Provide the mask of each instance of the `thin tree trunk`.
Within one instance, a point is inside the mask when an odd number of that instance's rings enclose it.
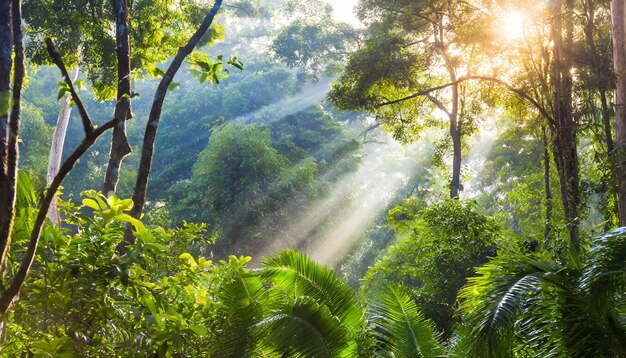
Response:
[[[569,54],[565,54],[564,49],[572,50],[573,44],[573,22],[572,18],[573,4],[570,0],[566,0],[566,15],[560,14],[562,3],[556,2],[553,9],[554,17],[552,28],[554,66],[553,70],[554,94],[554,117],[556,133],[555,158],[559,175],[562,198],[566,221],[569,229],[570,242],[576,249],[580,246],[578,236],[578,207],[580,202],[576,128],[576,124],[573,117],[572,102],[572,87],[571,62],[569,58]],[[565,39],[562,33],[565,28]],[[565,19],[563,24],[561,16]]]
[[[624,106],[626,98],[626,0],[613,0],[611,4],[611,10],[613,37],[613,53],[614,67],[617,78],[617,85],[615,93],[616,131],[616,141],[618,184],[618,210],[620,226],[626,226],[626,109]]]
[[[51,144],[47,173],[47,184],[49,185],[57,174],[61,164],[65,138],[72,109],[70,105],[71,101],[71,95],[67,94],[59,100],[59,105],[60,109],[54,133]],[[56,227],[60,227],[60,215],[58,209],[58,197],[54,197],[50,205],[48,212],[48,217]],[[72,69],[70,76],[71,81],[75,82],[78,76],[79,69],[78,65]]]
[[[552,215],[553,211],[552,194],[550,178],[550,160],[549,145],[545,126],[543,126],[542,129],[544,153],[543,155],[544,165],[544,185],[545,189],[546,211],[545,223],[544,236],[544,243],[548,243],[550,235],[552,228]]]
[[[148,179],[150,173],[152,162],[155,142],[163,104],[167,93],[168,88],[182,64],[184,60],[195,48],[202,37],[207,32],[222,4],[222,0],[216,0],[212,8],[207,14],[200,26],[185,46],[180,48],[177,54],[162,79],[156,91],[151,110],[146,127],[140,162],[133,197],[134,206],[131,211],[131,216],[139,219],[142,213],[146,198]],[[123,253],[126,252],[126,246],[134,242],[131,228],[127,227],[125,234],[124,241],[118,245],[118,250]]]
[[[11,104],[11,71],[13,64],[12,52],[13,44],[12,5],[12,0],[0,0],[0,272],[3,266],[10,243],[11,223],[11,209],[8,204],[10,203],[10,185],[8,165],[9,163],[9,134],[10,128],[9,123]]]
[[[453,143],[453,161],[452,176],[450,186],[450,198],[458,198],[462,187],[460,181],[462,158],[462,145],[461,126],[462,124],[459,118],[459,84],[457,83],[451,87],[451,99],[452,109],[447,113],[450,120],[450,133]],[[444,49],[443,54],[449,74],[450,81],[453,83],[457,81],[457,75],[456,70],[448,53]]]
[[[462,156],[462,146],[461,139],[460,124],[458,120],[458,115],[452,114],[450,122],[450,133],[452,137],[453,145],[453,161],[452,176],[450,186],[450,198],[458,198],[461,190],[460,176],[461,172]]]
[[[131,152],[126,133],[126,120],[131,119],[131,88],[130,75],[131,71],[130,60],[130,48],[128,30],[129,12],[127,0],[115,0],[115,15],[117,20],[116,29],[116,39],[118,67],[117,72],[118,79],[117,100],[114,117],[117,122],[114,128],[109,160],[105,176],[103,188],[103,193],[108,196],[114,195],[116,191],[120,173],[121,164],[124,158]]]

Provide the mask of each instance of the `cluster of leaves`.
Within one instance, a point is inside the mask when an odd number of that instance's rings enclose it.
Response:
[[[474,202],[464,202],[457,200],[448,200],[430,206],[425,209],[417,199],[408,199],[389,212],[388,221],[399,238],[395,244],[389,247],[365,276],[362,282],[363,291],[367,292],[390,282],[402,283],[411,289],[412,296],[423,310],[425,315],[433,320],[446,335],[450,335],[455,321],[456,299],[458,292],[474,274],[474,268],[487,262],[489,257],[495,256],[499,237],[500,228],[493,218],[484,216],[478,213]]]
[[[48,356],[69,356],[84,355],[107,356],[125,352],[129,355],[196,356],[204,353],[224,324],[220,298],[220,288],[244,270],[249,258],[235,257],[215,263],[200,256],[193,256],[186,251],[207,252],[208,244],[203,238],[204,225],[188,224],[179,229],[148,228],[126,214],[132,205],[132,201],[105,197],[94,192],[86,192],[81,206],[75,206],[70,203],[64,205],[66,229],[56,229],[47,225],[42,236],[42,250],[38,256],[27,285],[21,293],[19,305],[9,314],[6,339],[2,345],[1,354],[11,356],[25,353]],[[37,198],[32,194],[32,187],[22,177],[16,233],[17,244],[21,244],[28,232],[28,223],[37,210],[34,206]],[[125,257],[116,257],[116,247],[120,242],[126,223],[132,223],[137,240]]]
[[[622,228],[610,232],[593,240],[589,248],[582,251],[572,251],[565,258],[556,259],[545,253],[527,255],[511,252],[503,254],[478,270],[478,274],[461,292],[463,319],[467,327],[467,338],[472,342],[465,354],[478,357],[557,356],[586,357],[590,356],[619,357],[626,355],[626,334],[624,296],[626,267],[623,259],[626,254],[626,231]]]
[[[27,0],[23,2],[25,22],[29,25],[26,29],[29,36],[27,51],[28,58],[34,63],[39,65],[51,63],[43,42],[46,37],[54,38],[61,53],[66,55],[66,63],[70,66],[78,64],[87,76],[98,99],[103,100],[113,98],[116,92],[116,41],[115,37],[116,17],[114,2],[100,1],[89,1]],[[141,70],[154,68],[154,64],[166,61],[168,57],[174,55],[180,46],[184,46],[195,30],[195,25],[200,23],[206,12],[206,5],[190,0],[179,1],[175,6],[166,1],[138,0],[129,2],[130,19],[128,31],[133,50],[131,54],[131,68]],[[222,38],[223,27],[215,26],[210,29],[202,40],[202,46]]]

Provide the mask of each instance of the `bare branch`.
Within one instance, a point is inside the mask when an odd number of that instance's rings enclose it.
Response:
[[[151,169],[154,149],[154,145],[163,105],[167,92],[168,88],[185,59],[195,48],[204,34],[208,31],[222,4],[222,0],[216,0],[212,8],[207,14],[199,27],[184,47],[181,47],[160,82],[155,95],[146,127],[139,168],[133,196],[134,205],[131,211],[131,216],[140,219],[145,202],[149,174]],[[125,233],[123,242],[118,245],[118,250],[122,253],[126,252],[126,245],[132,244],[134,240],[132,233],[132,229],[128,226]]]
[[[90,118],[81,100],[76,91],[65,65],[63,61],[60,53],[57,49],[54,43],[50,38],[46,38],[46,48],[49,54],[53,61],[57,66],[60,70],[64,78],[66,83],[69,87],[72,98],[76,105],[80,114],[82,121],[84,129],[86,136],[93,132],[94,129]]]

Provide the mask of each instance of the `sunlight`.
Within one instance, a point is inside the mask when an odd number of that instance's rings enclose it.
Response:
[[[509,41],[513,41],[521,39],[524,35],[524,28],[527,22],[527,16],[523,12],[517,11],[513,9],[507,9],[500,17],[500,23],[498,31],[500,31],[500,35],[505,39]]]
[[[328,1],[333,7],[334,11],[333,16],[334,20],[348,23],[354,26],[358,26],[360,23],[354,12],[354,9],[357,4],[357,0],[342,0],[338,1]]]

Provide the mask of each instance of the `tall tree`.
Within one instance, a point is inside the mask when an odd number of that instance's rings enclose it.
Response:
[[[105,195],[110,196],[114,194],[119,180],[120,169],[122,161],[131,151],[126,132],[126,121],[132,117],[131,112],[131,56],[129,38],[129,8],[127,0],[115,0],[114,11],[116,18],[116,33],[115,38],[116,42],[117,64],[117,85],[116,104],[113,117],[117,120],[114,128],[109,162],[107,167],[102,191]]]
[[[165,1],[139,0],[130,2],[126,0],[87,2],[80,0],[24,0],[25,18],[29,35],[28,54],[34,64],[49,64],[50,60],[46,52],[43,38],[48,37],[55,39],[66,63],[71,65],[78,64],[92,84],[92,88],[98,100],[116,99],[114,116],[118,121],[113,137],[109,162],[104,180],[103,191],[110,194],[115,192],[123,159],[131,151],[126,135],[126,122],[132,115],[130,101],[134,94],[131,89],[131,80],[145,71],[154,76],[160,76],[164,72],[155,67],[156,63],[164,62],[185,44],[205,15],[205,5],[195,0],[183,0],[175,7]],[[199,41],[204,44],[221,36],[220,29],[217,27]]]
[[[158,127],[162,112],[163,105],[168,89],[172,83],[175,76],[185,60],[196,48],[211,26],[222,4],[222,0],[216,0],[212,8],[207,14],[197,30],[189,40],[185,46],[181,47],[160,82],[154,97],[145,132],[137,178],[133,195],[134,206],[130,214],[137,219],[141,218],[146,199],[148,180],[152,164],[154,149]],[[213,62],[206,56],[199,55],[191,59],[191,63],[199,67],[204,76],[217,80],[222,67],[221,61]],[[126,251],[124,245],[134,242],[130,225],[125,232],[124,242],[119,246],[122,252]],[[239,68],[243,66],[235,59],[230,59],[229,63]]]
[[[613,47],[614,67],[617,78],[617,86],[615,94],[616,124],[617,167],[618,179],[618,207],[620,226],[626,226],[626,108],[623,106],[626,99],[626,1],[622,0],[613,0],[611,4],[611,8],[613,31]]]
[[[462,2],[446,1],[442,2],[430,1],[418,4],[412,1],[395,1],[388,3],[367,0],[362,2],[359,9],[361,18],[369,23],[368,37],[364,45],[351,56],[342,76],[329,95],[334,104],[340,108],[366,110],[375,114],[398,139],[410,142],[424,126],[439,125],[439,118],[432,114],[437,111],[448,121],[453,162],[450,184],[450,197],[458,197],[461,189],[462,137],[472,132],[477,101],[472,101],[472,91],[466,91],[468,84],[462,83],[475,66],[477,53],[476,48],[478,41],[486,35],[479,24],[484,17],[476,6]]]
[[[6,257],[10,243],[10,238],[13,221],[13,205],[15,190],[10,181],[10,163],[9,159],[11,127],[10,119],[13,115],[11,89],[12,84],[11,77],[13,62],[13,46],[14,40],[13,35],[12,0],[2,0],[0,3],[0,272],[1,274],[5,265]]]
[[[574,28],[573,17],[574,5],[572,0],[552,2],[552,7],[550,13],[552,17],[551,30],[553,63],[552,64],[552,83],[554,91],[553,113],[555,134],[555,154],[556,166],[559,174],[561,194],[566,218],[570,227],[570,241],[575,246],[579,246],[578,231],[578,207],[580,203],[578,156],[577,149],[577,123],[573,114],[573,81],[572,74],[573,66],[571,54],[573,48],[574,34]]]
[[[62,160],[63,151],[67,129],[71,115],[72,108],[71,103],[71,99],[69,94],[66,94],[59,99],[59,107],[60,109],[51,144],[50,149],[47,172],[46,179],[46,183],[50,184],[59,171]],[[52,202],[48,213],[48,217],[55,226],[60,226],[60,215],[58,211],[58,199],[56,196]],[[70,77],[71,81],[76,81],[79,73],[79,67],[75,66],[72,70]]]

